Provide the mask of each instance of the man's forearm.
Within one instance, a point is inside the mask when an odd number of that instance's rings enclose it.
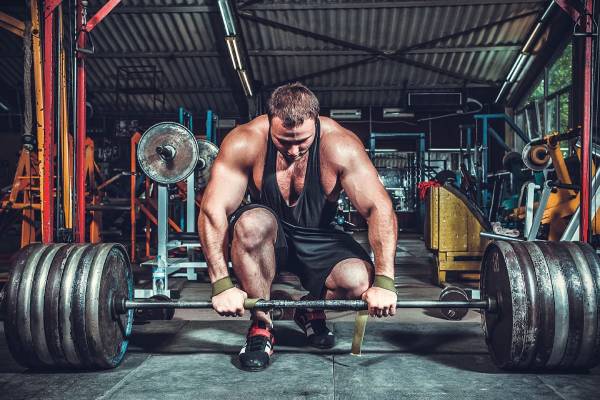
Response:
[[[227,268],[227,261],[225,258],[226,251],[229,245],[227,236],[228,222],[225,212],[219,213],[212,210],[208,212],[201,211],[199,218],[198,225],[203,254],[207,262],[209,276],[212,283],[229,275]]]
[[[376,205],[367,218],[368,226],[368,236],[369,242],[374,254],[375,262],[375,274],[387,276],[394,279],[394,264],[396,251],[397,233],[397,225],[396,216],[391,206],[384,206],[380,204],[378,208]]]

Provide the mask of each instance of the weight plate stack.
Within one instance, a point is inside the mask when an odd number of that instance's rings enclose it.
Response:
[[[498,312],[485,312],[482,321],[488,347],[494,361],[500,368],[512,370],[567,370],[588,369],[598,365],[600,358],[600,322],[598,318],[598,308],[600,296],[600,262],[595,252],[589,245],[576,242],[504,242],[496,241],[487,246],[482,265],[481,286],[482,296],[491,296],[497,299]]]

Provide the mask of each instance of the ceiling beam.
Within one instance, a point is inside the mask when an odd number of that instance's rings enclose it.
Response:
[[[218,7],[211,5],[177,5],[155,6],[144,6],[122,5],[111,11],[111,14],[154,14],[177,13],[218,13]],[[88,14],[93,15],[101,8],[88,8]]]
[[[489,81],[480,78],[454,72],[428,64],[412,60],[400,55],[399,53],[389,54],[384,51],[366,46],[349,42],[343,40],[289,25],[254,15],[253,13],[247,12],[240,12],[239,17],[246,19],[265,25],[300,35],[331,43],[343,47],[367,52],[376,56],[381,59],[389,59],[400,63],[414,66],[423,69],[428,70],[460,80],[492,85],[496,85],[496,82]]]
[[[473,88],[486,88],[490,86],[474,83],[466,85],[446,83],[445,84],[423,85],[399,85],[373,86],[311,86],[311,90],[318,92],[371,92],[376,91],[380,92],[439,88],[456,88],[458,89],[466,87]],[[199,94],[222,93],[232,93],[231,88],[225,87],[188,87],[172,88],[162,89],[160,93],[171,94]],[[100,94],[118,92],[114,87],[90,87],[87,91]]]
[[[90,58],[102,59],[125,58],[131,59],[148,58],[165,58],[169,59],[182,58],[212,58],[222,56],[216,51],[193,51],[171,52],[151,52],[98,52],[88,56]],[[373,54],[370,52],[359,50],[274,50],[248,49],[248,55],[252,57],[269,56],[308,56],[312,57],[333,56],[363,56]],[[502,51],[518,51],[523,46],[510,44],[498,44],[500,45],[480,46],[454,47],[442,47],[417,49],[406,52],[406,54],[437,54],[475,52]],[[5,58],[22,58],[22,55],[18,56],[14,55],[2,55],[0,59]],[[390,52],[387,49],[383,52]]]
[[[167,87],[169,88],[160,89],[159,92],[167,94],[184,93],[232,93],[233,89],[230,87],[183,87],[179,88],[173,87]],[[123,92],[123,90],[119,90],[114,87],[88,87],[87,90],[88,92],[101,93],[110,93]],[[142,91],[138,92],[132,91],[134,92],[128,92],[128,94],[140,93],[143,94]]]
[[[534,15],[538,15],[543,9],[535,9],[507,17],[496,20],[464,30],[441,36],[427,41],[418,43],[404,47],[395,51],[394,54],[400,54],[420,49],[429,48],[437,44],[442,41],[457,38],[489,28],[500,25],[520,19],[529,17]]]
[[[434,7],[470,6],[485,5],[518,4],[531,4],[546,5],[548,1],[540,0],[423,0],[419,1],[399,1],[377,2],[343,2],[321,3],[296,3],[246,4],[242,3],[239,7],[240,10],[266,11],[279,10],[325,10],[356,9],[383,8],[389,9],[394,8],[411,8]],[[252,0],[244,3],[254,3]]]

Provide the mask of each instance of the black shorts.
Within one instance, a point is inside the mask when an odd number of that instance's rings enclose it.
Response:
[[[333,228],[329,229],[320,229],[300,227],[293,225],[281,220],[270,207],[258,204],[248,204],[237,209],[229,218],[229,238],[231,243],[235,224],[243,213],[252,209],[259,208],[266,209],[274,215],[278,224],[277,238],[275,245],[276,270],[290,272],[298,276],[303,287],[316,297],[320,298],[324,292],[325,281],[336,264],[346,259],[357,258],[365,261],[373,265],[370,257],[361,245],[353,239],[350,234]]]

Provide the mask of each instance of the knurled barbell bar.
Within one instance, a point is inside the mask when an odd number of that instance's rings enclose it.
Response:
[[[123,360],[132,328],[134,309],[212,308],[210,301],[154,301],[133,299],[133,278],[127,254],[122,244],[34,244],[24,248],[15,255],[2,307],[7,341],[11,354],[22,365],[33,368],[107,369],[116,367]],[[513,370],[570,369],[584,369],[596,366],[600,361],[600,259],[589,245],[576,242],[513,242],[497,241],[489,244],[482,259],[480,287],[483,300],[451,301],[427,300],[398,300],[397,308],[478,308],[482,310],[482,323],[486,342],[494,363],[500,368]],[[341,310],[358,310],[367,308],[365,302],[358,300],[252,300],[246,302],[245,308],[264,309],[299,307]]]
[[[360,300],[279,300],[247,299],[244,303],[244,308],[248,310],[265,310],[299,308],[306,308],[337,311],[359,311],[368,309],[367,302]],[[122,299],[115,302],[115,313],[119,314],[123,314],[132,309],[155,309],[159,308],[174,309],[212,309],[212,303],[209,301],[148,301],[135,299],[133,300]],[[490,312],[494,312],[495,301],[490,297],[484,300],[456,301],[426,300],[399,300],[396,304],[396,308],[440,308],[483,309]]]

